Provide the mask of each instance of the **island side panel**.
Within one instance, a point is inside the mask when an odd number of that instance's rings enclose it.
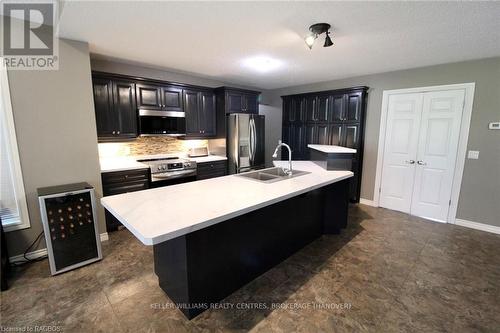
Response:
[[[352,164],[353,154],[349,153],[327,153],[318,151],[314,149],[310,149],[310,160],[323,168],[327,170],[352,170]]]
[[[244,285],[279,263],[330,229],[325,227],[327,214],[331,225],[337,225],[338,230],[345,222],[335,215],[332,220],[330,215],[339,211],[337,205],[329,205],[336,208],[330,212],[324,209],[328,192],[344,191],[347,198],[347,186],[340,184],[346,181],[337,183],[306,193],[223,222],[156,245],[154,246],[155,264],[155,271],[159,278],[160,286],[189,319],[206,310],[198,304],[217,303]],[[186,305],[196,305],[190,309],[182,308]]]
[[[349,190],[351,178],[335,183],[324,188],[324,203],[323,207],[324,213],[323,222],[323,234],[340,234],[341,229],[347,227],[349,200]]]
[[[167,294],[172,301],[177,304],[185,304],[189,303],[189,293],[187,280],[188,278],[188,264],[186,246],[186,236],[184,235],[160,244],[153,247],[154,261],[154,269],[155,273],[159,278],[159,285]]]

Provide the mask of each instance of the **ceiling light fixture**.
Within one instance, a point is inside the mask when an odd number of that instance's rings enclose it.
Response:
[[[318,24],[314,24],[309,27],[310,33],[307,37],[306,35],[305,42],[306,44],[311,50],[313,46],[315,41],[318,37],[320,34],[324,33],[326,34],[325,41],[323,47],[328,47],[333,45],[333,43],[329,35],[330,34],[329,30],[331,27],[331,25],[326,23],[316,23]]]

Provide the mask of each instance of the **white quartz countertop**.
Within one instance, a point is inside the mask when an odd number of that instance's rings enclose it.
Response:
[[[112,214],[145,245],[153,245],[209,226],[312,190],[354,176],[351,171],[328,171],[310,161],[293,161],[293,168],[297,170],[308,171],[312,173],[293,178],[268,184],[235,175],[231,175],[199,181],[110,196],[101,199],[101,203]],[[288,161],[276,161],[274,165],[283,166],[288,166]]]
[[[325,153],[349,153],[353,154],[356,153],[356,149],[353,149],[345,147],[333,145],[326,145],[312,144],[308,144],[308,147]]]
[[[188,157],[188,159],[192,161],[196,161],[197,163],[201,163],[218,161],[227,160],[227,157],[223,156],[211,155],[207,156],[199,157]]]
[[[160,158],[164,158],[169,157],[176,156],[200,163],[227,160],[227,157],[223,156],[212,155],[200,157],[186,157],[186,155],[182,155],[178,154],[177,155],[167,154],[160,154],[156,155],[133,156],[125,157],[106,157],[100,158],[100,166],[101,172],[109,172],[129,170],[148,168],[150,167],[143,163],[136,161],[141,159]]]

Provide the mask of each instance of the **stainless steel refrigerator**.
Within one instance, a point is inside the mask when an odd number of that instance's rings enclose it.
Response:
[[[265,116],[261,115],[241,114],[229,114],[227,117],[227,149],[229,168],[229,173],[232,174],[244,172],[252,170],[265,168]]]

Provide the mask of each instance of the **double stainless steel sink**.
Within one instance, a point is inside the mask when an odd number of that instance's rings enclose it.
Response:
[[[274,167],[272,168],[264,169],[255,171],[238,174],[237,176],[242,177],[261,182],[266,183],[271,183],[288,179],[294,178],[303,175],[308,174],[311,172],[297,170],[293,170],[291,175],[286,174],[281,167]]]

